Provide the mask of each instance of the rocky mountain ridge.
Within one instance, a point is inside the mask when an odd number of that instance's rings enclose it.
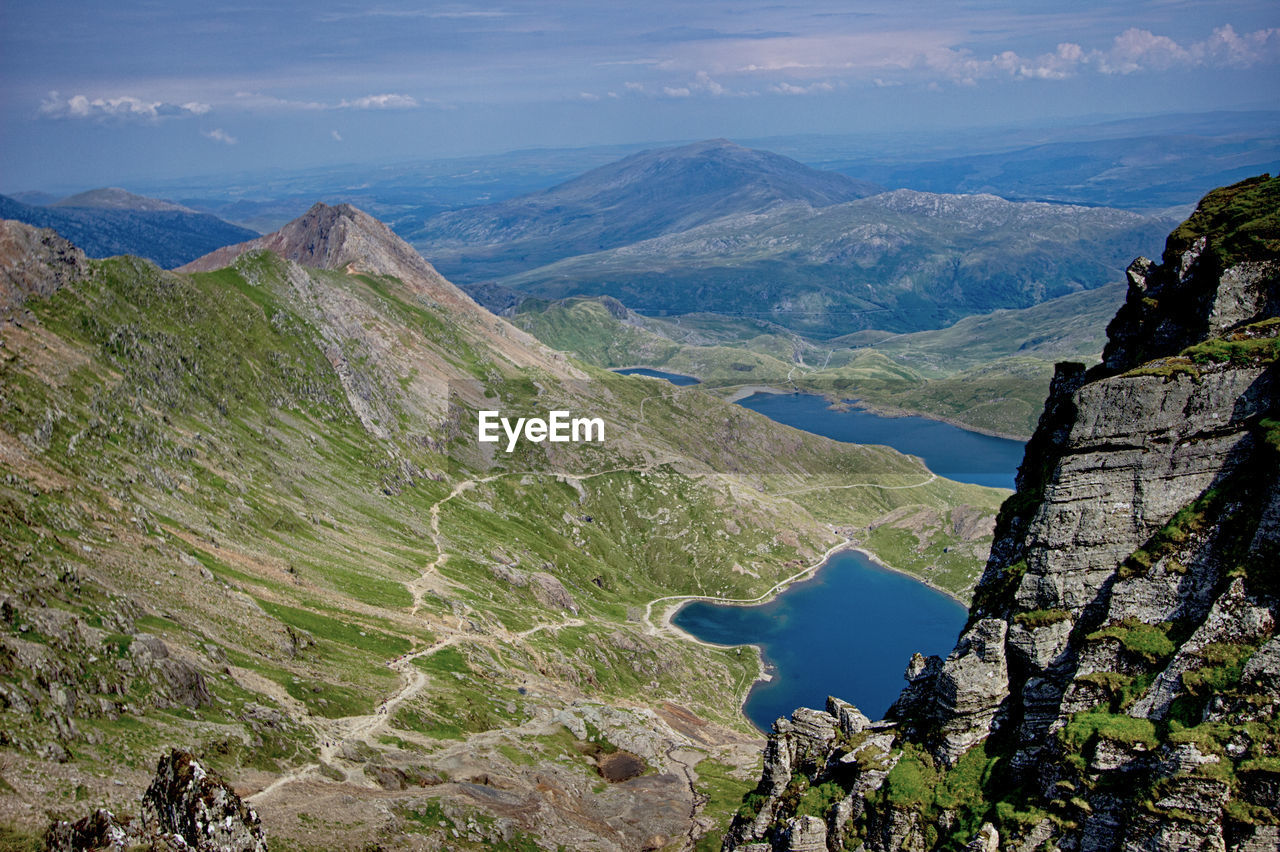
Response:
[[[1127,301],[1110,327],[1104,363],[1092,370],[1062,363],[1018,477],[1018,492],[1002,507],[990,561],[978,587],[967,626],[948,658],[915,656],[907,670],[908,685],[883,722],[874,723],[834,698],[824,711],[802,710],[774,725],[760,785],[744,804],[725,843],[725,850],[1037,850],[1276,849],[1280,842],[1280,691],[1280,574],[1280,374],[1280,181],[1266,176],[1214,191],[1170,237],[1160,265],[1141,258],[1130,265]]]

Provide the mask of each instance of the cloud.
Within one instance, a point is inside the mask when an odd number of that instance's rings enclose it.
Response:
[[[208,104],[193,101],[181,104],[146,100],[131,96],[122,96],[107,98],[91,98],[80,93],[64,99],[57,91],[51,91],[38,110],[40,115],[53,118],[85,119],[110,119],[155,121],[165,117],[192,116],[204,115],[212,109]]]
[[[1216,29],[1204,40],[1182,43],[1146,29],[1130,28],[1117,35],[1106,49],[1087,49],[1070,41],[1059,44],[1055,51],[1035,56],[1025,56],[1006,50],[983,61],[961,51],[939,51],[925,58],[925,64],[959,83],[974,84],[981,79],[995,77],[1026,79],[1061,80],[1087,72],[1116,75],[1198,68],[1245,68],[1258,64],[1280,60],[1280,29],[1262,29],[1240,36],[1229,24]]]
[[[355,109],[407,109],[416,108],[420,105],[414,97],[402,94],[388,93],[384,94],[369,95],[349,100],[343,100],[336,105],[338,109],[350,108]]]
[[[713,96],[721,96],[731,94],[729,90],[718,82],[712,79],[708,73],[704,71],[698,71],[695,80],[694,87],[696,90],[704,92]]]
[[[680,84],[661,87],[661,94],[667,97],[676,98],[686,98],[698,95],[707,95],[715,97],[730,96],[742,96],[754,94],[756,92],[738,91],[730,89],[711,77],[706,71],[698,71],[692,80]],[[627,90],[638,93],[644,93],[648,91],[642,84],[629,82],[624,85]]]
[[[582,100],[587,101],[598,101],[602,98],[596,94],[584,91],[579,93],[578,97]]]
[[[1261,29],[1241,36],[1229,24],[1216,29],[1204,40],[1183,45],[1165,36],[1157,35],[1148,30],[1135,28],[1128,29],[1115,38],[1109,51],[1093,53],[1089,58],[1103,74],[1129,74],[1141,71],[1177,68],[1210,67],[1244,68],[1280,59],[1280,28]]]
[[[235,93],[233,104],[238,108],[268,110],[323,110],[333,108],[323,103],[291,99],[285,99],[259,92],[240,91]]]
[[[216,128],[210,131],[201,131],[202,135],[209,139],[229,145],[234,145],[238,143],[238,139],[232,136],[220,128]]]
[[[1280,62],[1280,29],[1262,29],[1242,34],[1227,25],[1214,29],[1205,39],[1180,40],[1146,29],[1130,28],[1093,46],[1066,40],[1043,52],[997,48],[984,55],[979,49],[961,44],[972,40],[972,32],[943,28],[840,32],[756,39],[729,39],[674,44],[657,68],[671,74],[716,75],[718,90],[676,77],[665,82],[666,88],[688,88],[692,94],[749,94],[754,85],[734,88],[733,81],[752,78],[778,94],[801,94],[823,91],[820,80],[834,85],[856,80],[878,87],[938,83],[974,86],[985,80],[1062,80],[1085,74],[1116,75],[1202,68],[1246,68],[1261,64]],[[660,91],[664,82],[649,84]]]
[[[341,100],[335,103],[280,98],[275,96],[258,92],[242,92],[236,93],[233,105],[237,108],[268,111],[321,111],[351,109],[410,109],[420,107],[423,103],[413,96],[393,93],[376,94]]]
[[[333,140],[340,143],[344,141],[340,133],[334,128],[331,132],[331,136]]]
[[[828,92],[833,91],[835,87],[830,83],[825,81],[817,82],[807,85],[800,86],[788,83],[785,81],[769,87],[770,91],[780,94],[793,95],[800,95],[811,94],[817,92]]]

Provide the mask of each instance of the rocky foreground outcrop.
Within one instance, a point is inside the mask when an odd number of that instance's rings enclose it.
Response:
[[[136,819],[101,809],[76,822],[59,821],[51,826],[46,838],[47,852],[75,852],[79,850],[123,850],[127,849],[192,850],[199,852],[267,852],[265,835],[255,811],[238,797],[229,785],[210,772],[188,752],[176,749],[159,760],[155,777],[142,798],[140,818]]]
[[[1066,850],[1276,850],[1280,843],[1280,424],[1280,181],[1266,176],[1214,191],[1170,237],[1160,265],[1142,258],[1130,265],[1128,300],[1108,329],[1109,343],[1100,366],[1059,365],[1049,399],[1018,476],[1018,492],[1003,506],[991,555],[963,634],[947,659],[914,657],[906,671],[908,685],[883,722],[870,723],[851,706],[832,699],[824,712],[802,709],[774,724],[760,786],[745,801],[725,842],[725,850],[1061,849]]]

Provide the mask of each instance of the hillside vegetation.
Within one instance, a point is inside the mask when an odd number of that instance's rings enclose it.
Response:
[[[655,600],[678,594],[750,599],[818,561],[827,549],[920,507],[949,530],[951,511],[991,518],[1002,493],[935,479],[917,462],[885,448],[845,446],[780,426],[734,405],[573,363],[475,305],[379,223],[353,209],[316,207],[300,220],[200,272],[170,273],[134,257],[87,261],[54,235],[5,223],[0,258],[9,285],[0,362],[0,593],[3,597],[0,673],[4,800],[0,818],[26,832],[87,802],[128,810],[162,749],[186,746],[252,796],[270,834],[300,849],[414,842],[415,835],[447,836],[456,848],[519,848],[533,837],[575,848],[600,838],[624,846],[708,830],[692,819],[709,784],[746,786],[756,738],[737,706],[759,669],[754,654],[693,644],[671,633]],[[555,408],[606,416],[604,444],[528,444],[509,455],[474,441],[478,408],[531,416]],[[933,581],[966,595],[987,547],[982,530],[965,542],[919,530],[912,566],[928,578],[946,541],[948,570]],[[607,753],[635,754],[652,780],[627,786],[602,778]]]

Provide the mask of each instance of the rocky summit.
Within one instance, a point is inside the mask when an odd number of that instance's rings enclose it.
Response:
[[[907,686],[884,720],[873,723],[847,703],[831,699],[824,711],[802,709],[773,725],[760,784],[744,801],[723,846],[727,850],[1083,850],[1275,850],[1280,844],[1280,651],[1280,418],[1277,367],[1280,327],[1280,179],[1263,176],[1212,192],[1169,238],[1160,264],[1141,257],[1129,267],[1127,300],[1111,325],[1102,365],[1059,364],[1047,404],[1019,472],[1017,492],[1002,506],[990,559],[976,592],[967,625],[948,658],[914,656],[906,670]]]

